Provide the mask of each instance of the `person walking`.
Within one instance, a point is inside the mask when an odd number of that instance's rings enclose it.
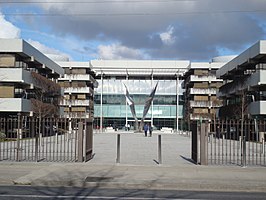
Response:
[[[147,132],[149,129],[148,125],[146,123],[143,128],[144,130],[144,136],[147,137]]]
[[[152,137],[152,133],[153,129],[151,125],[148,126],[149,130],[149,136]]]

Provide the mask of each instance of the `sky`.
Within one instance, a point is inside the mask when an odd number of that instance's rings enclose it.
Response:
[[[59,59],[68,59],[74,61],[86,61],[94,59],[139,59],[172,60],[210,61],[214,56],[237,55],[259,40],[266,39],[266,0],[0,0],[0,38],[22,38],[44,53]]]

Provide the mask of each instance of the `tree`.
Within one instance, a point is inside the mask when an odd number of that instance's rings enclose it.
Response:
[[[50,80],[35,72],[32,72],[31,74],[36,83],[39,87],[34,89],[35,95],[35,99],[31,99],[34,114],[40,117],[56,116],[58,115],[59,105],[59,101],[61,96],[60,93],[61,88],[60,85]]]
[[[46,117],[57,117],[59,112],[59,100],[61,96],[60,94],[61,89],[60,85],[50,80],[35,72],[32,72],[31,75],[35,82],[39,87],[34,89],[35,95],[35,99],[33,98],[31,99],[32,107],[34,115],[38,117],[39,119],[38,128],[38,132],[40,136],[41,133],[41,129],[42,119]]]

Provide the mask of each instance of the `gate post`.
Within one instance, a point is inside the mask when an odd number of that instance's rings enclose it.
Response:
[[[93,155],[93,119],[91,118],[87,118],[89,119],[85,119],[85,162],[91,159],[92,159]]]
[[[39,135],[38,132],[36,130],[36,125],[37,121],[36,118],[32,117],[31,124],[31,129],[33,138],[31,139],[35,138],[35,150],[34,148],[35,154],[35,161],[38,162],[38,157],[39,145],[38,147],[39,143],[38,139]]]
[[[208,165],[208,126],[209,128],[208,123],[203,123],[201,124],[200,133],[200,164],[203,165]]]
[[[192,133],[191,140],[192,144],[191,149],[191,156],[192,160],[196,163],[194,164],[198,164],[198,134],[199,130],[198,129],[198,125],[196,121],[193,121],[191,125],[191,129]]]
[[[82,162],[84,161],[83,152],[83,145],[84,139],[83,141],[84,135],[84,133],[83,122],[79,122],[78,125],[78,162]]]
[[[21,113],[18,113],[17,129],[17,150],[16,161],[21,161],[21,145],[20,141],[22,138],[22,124]]]

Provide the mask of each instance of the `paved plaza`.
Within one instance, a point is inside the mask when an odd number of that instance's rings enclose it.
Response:
[[[144,137],[144,133],[124,132],[120,132],[119,131],[112,133],[94,133],[94,142],[93,151],[95,154],[93,158],[89,163],[98,164],[114,164],[116,161],[117,135],[120,134],[120,142],[121,146],[120,163],[122,165],[148,165],[146,166],[158,165],[158,135],[161,134],[162,160],[162,164],[166,166],[171,166],[190,165],[192,164],[189,160],[191,156],[191,138],[189,137],[177,134],[172,134],[156,132],[153,133],[152,137]]]
[[[152,137],[144,137],[143,133],[123,132],[117,132],[109,133],[94,133],[94,158],[86,163],[46,162],[0,162],[0,185],[13,185],[11,184],[24,185],[58,187],[64,186],[81,187],[93,187],[97,188],[106,187],[126,189],[126,188],[145,189],[158,189],[163,190],[167,189],[180,190],[228,191],[259,192],[265,192],[266,184],[266,171],[265,167],[251,167],[243,168],[239,166],[208,166],[194,165],[190,160],[191,138],[183,135],[176,134],[154,133]],[[116,162],[116,148],[117,134],[120,134],[121,144],[121,156],[119,165]],[[161,134],[162,152],[162,164],[158,164],[158,135]]]

